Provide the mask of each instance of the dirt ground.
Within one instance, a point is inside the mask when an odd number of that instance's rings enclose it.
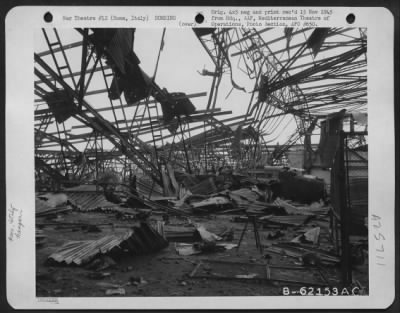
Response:
[[[51,219],[37,218],[37,228],[42,229],[47,238],[45,244],[37,247],[36,259],[37,277],[37,297],[105,297],[107,289],[123,288],[127,297],[158,296],[243,296],[282,295],[282,288],[289,285],[284,282],[249,279],[221,279],[218,275],[234,277],[236,273],[250,276],[261,269],[265,270],[267,262],[272,266],[298,267],[302,265],[298,259],[278,254],[257,251],[252,225],[245,234],[239,250],[234,249],[188,256],[177,255],[174,242],[170,242],[168,247],[151,255],[125,256],[114,260],[116,264],[111,267],[98,271],[84,267],[48,264],[46,261],[49,256],[67,241],[96,239],[114,232],[127,230],[136,222],[117,218],[115,214],[94,212],[86,213],[73,211]],[[229,228],[233,229],[234,237],[231,243],[238,243],[240,235],[244,227],[244,223],[233,222],[234,215],[211,215],[204,217],[191,217],[191,222],[200,223],[209,231],[219,235]],[[262,243],[265,247],[274,242],[289,240],[306,229],[321,226],[320,242],[328,244],[328,220],[311,220],[307,225],[298,228],[292,227],[282,230],[284,236],[270,241],[267,236],[278,229],[258,227]],[[320,280],[320,273],[311,268],[296,274],[290,271],[271,268],[272,276],[301,282],[289,286],[294,289],[302,287],[301,281]],[[332,285],[336,285],[340,277],[340,268],[336,267],[323,267],[323,276]],[[79,226],[73,227],[64,227],[65,223],[96,224],[101,232],[92,232]],[[367,286],[368,266],[357,268],[356,274],[361,282]],[[185,225],[188,220],[173,216],[169,221],[170,225]],[[194,277],[189,276],[201,260],[204,264],[196,270]],[[211,272],[217,277],[209,277]]]

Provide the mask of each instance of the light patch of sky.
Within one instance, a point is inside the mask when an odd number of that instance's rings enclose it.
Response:
[[[195,35],[192,29],[166,29],[164,47],[161,53],[155,81],[161,88],[165,88],[170,92],[185,92],[186,94],[202,92],[209,93],[212,81],[212,77],[198,74],[204,69],[214,72],[214,66],[210,58]],[[223,111],[228,110],[232,111],[232,115],[225,115],[219,119],[245,114],[251,97],[251,91],[254,87],[254,80],[250,80],[243,70],[243,56],[237,56],[231,58],[233,78],[238,85],[245,87],[246,92],[233,89],[229,75],[224,75],[220,86],[216,107]],[[162,29],[141,29],[136,30],[135,35],[134,50],[141,62],[140,66],[149,76],[153,76],[160,47],[162,34]],[[283,143],[295,131],[296,126],[291,116],[286,116],[279,125],[270,125],[271,132],[264,138],[272,144],[278,142]],[[80,71],[81,55],[81,47],[65,50],[73,72]],[[81,40],[82,36],[75,29],[58,29],[61,40],[64,45]],[[110,102],[105,92],[97,95],[91,95],[84,98],[95,108],[110,107]],[[286,40],[280,40],[269,45],[273,51],[282,50],[277,56],[283,63],[290,57],[286,49]],[[39,52],[49,50],[41,30],[35,33],[35,50]],[[105,88],[104,80],[99,71],[94,75],[88,91]],[[267,41],[283,36],[283,28],[277,28],[263,34],[263,38]],[[192,102],[198,110],[205,109],[208,101],[208,96],[197,98],[191,98]],[[291,44],[294,45],[303,43],[305,39],[303,32],[301,35],[293,37]],[[111,121],[116,121],[111,110],[101,112],[102,116]],[[135,108],[125,108],[125,113],[127,120],[132,120]],[[77,125],[77,121],[73,119],[68,119],[65,124],[66,130]],[[54,68],[53,58],[49,55],[42,58]],[[74,129],[74,134],[90,132],[89,128]],[[116,110],[116,119],[123,119],[124,115],[122,110]],[[328,52],[319,53],[318,59],[324,58],[333,55]],[[312,56],[308,55],[300,63],[313,62]],[[54,123],[49,127],[49,131],[57,131]],[[344,52],[346,48],[335,50],[335,54]],[[297,49],[293,49],[289,54],[293,56]],[[82,149],[86,142],[76,146]],[[149,136],[143,136],[144,141],[149,140]],[[72,84],[71,79],[65,79],[68,83]],[[52,34],[52,30],[47,30],[48,35]],[[203,130],[199,130],[192,133],[193,135]],[[114,101],[114,105],[120,105],[118,102]],[[229,50],[231,54],[236,51]],[[193,126],[200,125],[196,122]],[[165,130],[163,134],[169,134]],[[75,76],[78,81],[79,76]]]

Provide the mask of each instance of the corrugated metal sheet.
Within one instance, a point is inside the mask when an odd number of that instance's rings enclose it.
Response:
[[[146,223],[141,223],[141,226],[135,226],[130,230],[121,234],[114,234],[102,237],[96,240],[76,241],[67,242],[60,249],[49,256],[49,261],[70,265],[72,264],[79,265],[87,264],[97,256],[101,254],[106,254],[112,251],[116,253],[121,253],[124,251],[129,251],[129,254],[137,255],[151,253],[163,249],[169,244],[161,234]],[[162,225],[157,225],[157,230],[162,231]]]
[[[240,197],[252,202],[257,201],[260,197],[260,195],[258,193],[251,190],[249,189],[244,188],[236,190],[230,192],[231,195],[235,195],[240,196]]]
[[[201,194],[205,195],[209,194],[216,193],[218,190],[215,184],[214,179],[210,177],[210,178],[204,180],[197,184],[193,186],[190,186],[189,189],[193,194]]]
[[[92,211],[101,208],[111,208],[118,207],[118,205],[113,203],[106,200],[104,194],[99,192],[68,192],[67,195],[69,200],[78,210],[83,211]]]
[[[94,258],[97,254],[104,254],[110,251],[114,248],[118,246],[123,241],[130,237],[134,233],[130,231],[120,236],[112,235],[103,237],[98,240],[82,241],[75,241],[69,242],[62,246],[61,249],[49,256],[49,258],[57,262],[62,263],[80,265],[87,263]]]
[[[285,210],[288,214],[303,215],[310,215],[319,214],[324,215],[328,213],[329,209],[330,208],[324,206],[319,203],[313,203],[312,205],[300,206],[295,206],[286,201],[285,201],[278,198],[273,202],[273,204],[278,206],[284,208]]]
[[[148,198],[149,197],[151,191],[151,199],[159,197],[163,197],[164,195],[162,187],[160,186],[156,183],[153,184],[153,180],[151,178],[144,176],[142,176],[137,178],[137,191],[144,196]]]
[[[39,199],[35,199],[35,215],[36,217],[40,217],[48,215],[52,215],[60,213],[64,213],[72,210],[73,209],[71,206],[63,204],[64,205],[57,206],[55,207],[51,206],[45,201]]]
[[[296,226],[300,226],[304,224],[309,221],[312,216],[310,215],[288,215],[286,216],[267,216],[264,218],[259,218],[264,222],[274,224],[283,225]]]
[[[283,254],[290,257],[300,258],[306,253],[313,253],[318,255],[322,262],[331,263],[335,263],[335,264],[340,262],[339,256],[332,254],[325,250],[299,244],[295,243],[287,243],[281,242],[283,243],[275,243],[271,246],[265,249],[265,251],[274,253]]]

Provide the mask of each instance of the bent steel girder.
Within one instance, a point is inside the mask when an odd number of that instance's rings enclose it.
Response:
[[[134,163],[157,182],[161,184],[161,176],[158,169],[146,157],[139,149],[145,145],[138,140],[133,144],[126,139],[111,123],[104,118],[83,98],[81,101],[82,107],[86,109],[88,113],[81,111],[77,114],[85,123],[99,133],[101,133],[116,147]],[[53,80],[62,86],[64,90],[74,97],[77,100],[79,100],[79,92],[75,90],[68,84],[55,72],[52,69],[39,55],[35,53],[34,58],[37,63],[42,67],[51,78]],[[35,67],[35,74],[51,88],[56,88],[54,82],[50,80]],[[91,118],[88,114],[94,115]]]
[[[36,148],[40,147],[44,138],[48,139],[51,142],[56,142],[61,145],[65,147],[70,151],[72,151],[79,152],[79,151],[72,143],[65,139],[61,139],[53,135],[40,130],[41,129],[35,129],[35,144]]]
[[[259,42],[260,38],[260,33],[268,32],[271,28],[267,28],[259,31],[259,32],[253,29],[231,29],[224,32],[225,36],[223,37],[211,36],[214,41],[214,50],[211,50],[209,40],[205,37],[197,36],[205,48],[209,50],[208,54],[212,57],[215,64],[220,62],[217,57],[230,55],[228,49],[236,49],[240,51],[246,50],[245,41],[251,41],[250,47],[256,50],[257,53],[247,53],[247,60],[243,57],[244,66],[250,79],[255,79],[254,90],[256,90],[260,80],[261,75],[267,72],[272,73],[278,70],[266,60],[264,51],[261,51]],[[254,107],[252,111],[250,111],[252,103],[255,97],[255,92],[253,92],[250,101],[246,117],[245,117],[244,121],[253,116],[253,123],[256,129],[261,134],[263,129],[259,129],[263,122],[264,131],[268,123],[273,124],[274,121],[264,119],[264,116],[270,105],[268,103],[263,109],[261,105]],[[219,49],[226,52],[223,53],[216,53],[215,50]],[[284,110],[285,106],[276,105],[279,109]],[[293,87],[291,87],[288,92],[292,92]],[[298,123],[303,123],[303,121],[299,119]]]
[[[306,132],[313,120],[313,115],[324,114],[346,107],[349,111],[363,109],[366,104],[366,32],[359,28],[359,34],[354,35],[351,31],[358,29],[347,28],[329,29],[322,43],[317,58],[306,42],[314,29],[292,29],[292,35],[301,39],[296,42],[284,35],[279,37],[269,36],[271,28],[259,29],[240,29],[234,28],[223,31],[224,36],[217,37],[212,35],[197,36],[215,64],[218,64],[218,57],[229,56],[231,61],[233,57],[239,57],[239,62],[245,68],[250,79],[254,81],[254,90],[249,102],[248,115],[254,118],[254,125],[260,134],[267,133],[272,135],[272,130],[276,129],[276,125],[281,123],[284,116],[288,114],[293,116],[297,124],[296,133],[301,136],[293,136],[289,137],[287,144],[282,145],[280,150],[297,142]],[[262,74],[270,79],[266,92],[267,96],[266,101],[259,101],[255,95],[259,91],[260,78]],[[219,34],[222,30],[216,29],[214,33]],[[286,52],[289,58],[282,58]],[[218,53],[218,49],[226,51]],[[304,36],[302,41],[300,36]]]
[[[349,51],[344,53],[325,62],[320,62],[309,68],[286,78],[276,81],[269,85],[267,91],[271,93],[277,90],[285,87],[290,85],[297,84],[307,77],[310,77],[315,74],[323,71],[328,70],[334,66],[335,66],[348,61],[350,62],[358,57],[362,54],[366,52],[366,46],[362,46]]]
[[[73,94],[75,104],[78,103],[79,112],[68,121],[70,130],[60,130],[66,141],[77,146],[87,143],[82,153],[89,157],[88,151],[92,142],[94,133],[101,134],[107,145],[109,141],[122,155],[114,158],[121,164],[120,160],[128,167],[134,165],[155,180],[161,176],[159,161],[167,155],[179,166],[185,163],[181,156],[182,149],[174,149],[179,158],[174,159],[171,150],[163,152],[163,139],[175,136],[175,134],[167,135],[166,130],[168,125],[156,111],[161,102],[173,102],[177,100],[204,96],[208,93],[199,92],[186,95],[172,94],[158,86],[155,81],[142,71],[144,78],[150,86],[149,96],[145,99],[134,103],[122,103],[121,98],[112,101],[106,106],[100,106],[95,102],[88,100],[102,94],[110,94],[110,80],[116,77],[112,65],[105,64],[94,51],[93,44],[88,37],[88,32],[84,29],[78,31],[79,35],[75,33],[75,37],[82,35],[83,40],[67,45],[62,45],[59,37],[55,45],[48,41],[52,47],[47,51],[35,54],[36,63],[35,74],[38,78],[35,82],[35,93],[39,98],[35,99],[35,120],[37,125],[49,120],[53,127],[57,125],[54,117],[54,113],[41,95],[61,89]],[[210,108],[215,106],[215,98],[210,94],[209,106],[203,111],[188,117],[182,117],[183,126],[180,133],[189,138],[193,127],[188,123],[203,121],[207,124],[219,123],[213,115],[229,114],[227,110],[219,113],[220,109]],[[79,61],[79,64],[71,64],[71,68],[68,72],[60,70],[60,66],[56,66],[49,61],[61,61],[65,51],[70,49],[70,61]],[[54,154],[54,160],[61,161],[65,157],[64,163],[74,168],[73,172],[80,172],[70,159],[72,155],[67,148],[63,153]],[[47,140],[39,147],[43,149],[56,149],[62,142],[55,140]],[[128,108],[133,112],[128,119],[123,110]],[[98,80],[89,88],[89,84],[93,75]],[[122,117],[115,114],[116,109],[123,113]],[[143,139],[153,134],[153,139],[148,141]],[[48,163],[55,168],[61,168],[55,166],[55,162]],[[104,166],[112,166],[114,162],[109,162]],[[77,47],[82,47],[82,51],[77,52]],[[104,117],[104,122],[96,112]],[[133,149],[129,148],[126,143],[131,145]],[[111,112],[114,118],[109,118]],[[103,158],[98,154],[98,160]],[[99,167],[104,164],[99,161]],[[103,79],[100,86],[98,81]],[[93,105],[88,108],[90,101]],[[93,129],[92,133],[86,129]],[[154,137],[155,132],[160,135]],[[177,138],[184,138],[179,134]],[[72,36],[69,32],[66,36]],[[41,58],[43,64],[39,64]],[[142,154],[143,158],[136,154]],[[156,182],[161,185],[160,180]],[[49,157],[46,162],[50,161]]]

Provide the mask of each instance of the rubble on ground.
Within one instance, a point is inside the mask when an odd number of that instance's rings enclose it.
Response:
[[[308,203],[277,197],[266,197],[257,185],[259,180],[240,178],[245,184],[238,184],[236,189],[217,189],[214,178],[189,175],[181,177],[177,174],[178,180],[184,190],[173,197],[163,197],[159,195],[151,200],[139,193],[131,194],[129,190],[119,190],[120,203],[111,203],[100,188],[77,187],[64,191],[63,203],[46,204],[44,196],[37,196],[37,244],[42,251],[50,251],[43,263],[45,267],[54,266],[58,269],[68,266],[80,267],[89,272],[84,275],[87,279],[107,281],[112,280],[121,273],[133,271],[137,258],[149,256],[149,260],[159,260],[161,265],[171,264],[169,260],[175,256],[177,264],[185,263],[187,268],[186,274],[180,271],[180,275],[188,275],[186,284],[200,280],[232,280],[241,283],[262,283],[268,281],[277,286],[281,284],[306,284],[320,286],[329,281],[338,282],[340,262],[331,234],[330,221],[331,207],[322,199]],[[142,272],[137,273],[148,278],[132,279],[125,284],[114,284],[102,291],[106,296],[126,295],[132,286],[143,288],[150,283],[156,272],[142,266]],[[53,232],[61,231],[63,240],[54,245],[48,229]],[[126,200],[133,196],[139,200],[133,208]],[[218,262],[226,262],[232,270],[223,269]],[[125,260],[130,260],[131,264],[120,269]],[[91,235],[84,240],[79,234]],[[156,259],[159,254],[170,256]],[[46,197],[51,198],[49,192]]]

